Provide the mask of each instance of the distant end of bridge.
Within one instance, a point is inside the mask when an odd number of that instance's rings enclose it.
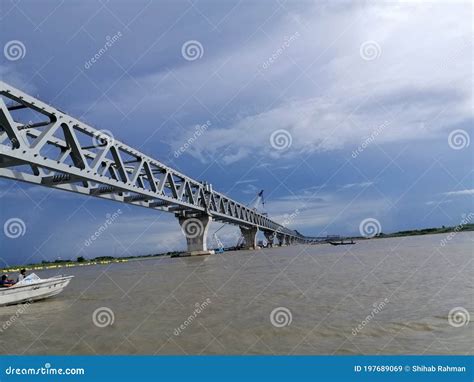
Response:
[[[175,215],[186,237],[188,255],[210,254],[207,244],[208,227],[212,220],[239,226],[245,242],[244,249],[255,249],[257,245],[257,232],[261,230],[269,243],[284,245],[315,242],[321,239],[305,236],[270,219],[266,216],[214,190],[211,184],[195,180],[57,109],[5,83],[0,80],[0,177],[68,191],[76,193],[171,213]]]

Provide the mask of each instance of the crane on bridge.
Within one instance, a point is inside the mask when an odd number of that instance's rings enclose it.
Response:
[[[262,211],[265,205],[265,201],[263,195],[264,190],[261,190],[247,205],[247,207],[251,207],[254,211],[258,211],[262,204],[262,210],[261,214],[264,216],[268,216],[268,214]],[[223,252],[224,245],[218,236],[217,233],[223,229],[227,225],[223,224],[214,232],[213,237],[218,247],[218,252]],[[236,247],[239,248],[243,247],[245,243],[244,236],[240,235],[237,242]]]
[[[104,131],[98,130],[56,108],[5,83],[0,80],[0,177],[67,191],[75,193],[171,213],[176,216],[186,238],[188,254],[195,255],[212,253],[207,248],[207,233],[211,220],[239,226],[248,249],[255,248],[257,231],[261,229],[266,237],[276,236],[280,243],[309,242],[313,240],[270,219],[265,215],[214,190],[211,184],[198,181],[123,143]]]

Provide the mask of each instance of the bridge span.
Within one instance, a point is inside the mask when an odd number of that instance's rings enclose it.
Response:
[[[262,231],[269,243],[276,241],[280,245],[311,242],[319,239],[304,236],[270,219],[266,216],[214,190],[211,184],[195,180],[185,175],[67,114],[5,83],[0,81],[0,177],[39,185],[172,213],[176,216],[186,237],[188,253],[192,255],[212,253],[207,248],[207,233],[211,220],[227,223],[239,226],[245,241],[245,248],[251,249],[256,247],[256,238],[258,230]]]

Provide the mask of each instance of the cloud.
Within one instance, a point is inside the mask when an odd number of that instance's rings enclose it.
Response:
[[[307,192],[287,197],[278,198],[267,203],[268,212],[270,217],[276,221],[283,222],[290,228],[299,230],[303,234],[315,236],[324,236],[328,234],[356,233],[358,226],[363,219],[369,217],[374,217],[375,210],[377,217],[383,217],[389,212],[391,204],[387,197],[376,199],[352,199],[337,197],[331,193],[319,193],[319,195],[310,197]]]
[[[357,188],[363,188],[368,187],[374,184],[374,182],[368,181],[370,182],[352,183],[346,184],[341,187],[342,189]]]
[[[474,195],[474,189],[467,189],[463,190],[453,191],[443,193],[443,195],[450,196],[461,196]]]
[[[236,182],[235,181],[235,185],[250,183],[253,183],[258,181],[258,179],[247,179],[245,180],[240,180]]]
[[[32,95],[37,95],[38,91],[35,85],[30,81],[25,78],[25,75],[20,72],[12,65],[4,65],[0,64],[0,80],[7,82],[8,84],[16,87]]]
[[[425,205],[434,205],[447,204],[452,203],[452,200],[450,199],[446,200],[438,201],[429,201],[425,202]]]
[[[256,186],[252,184],[246,184],[246,186],[245,187],[241,189],[241,192],[245,194],[250,194],[254,195],[261,190]]]
[[[302,154],[355,148],[376,130],[385,126],[375,140],[378,145],[394,142],[433,139],[442,136],[447,128],[471,119],[471,82],[464,80],[471,76],[471,51],[469,5],[463,4],[374,3],[361,4],[348,7],[305,5],[288,9],[288,16],[273,25],[271,32],[255,34],[254,38],[238,46],[220,47],[214,55],[206,49],[206,59],[171,68],[173,75],[162,71],[122,82],[113,103],[129,105],[143,99],[142,107],[151,111],[172,114],[187,98],[196,97],[206,104],[206,110],[225,111],[226,119],[214,121],[206,133],[206,138],[196,141],[186,153],[204,162],[217,159],[228,165],[243,160],[251,154],[265,158],[294,157]],[[287,150],[277,151],[270,143],[271,134],[278,129],[286,130],[291,136],[291,145]],[[298,36],[266,70],[261,66],[289,36],[297,32]],[[360,53],[362,43],[374,40],[380,48],[374,60],[365,60]],[[192,115],[189,125],[209,118],[209,111],[199,116],[200,105],[195,107],[188,103],[185,112]],[[190,132],[185,129],[167,137],[172,148],[185,140]],[[213,86],[206,86],[211,74]],[[145,100],[143,88],[150,90]],[[160,92],[155,91],[156,84],[160,84]]]

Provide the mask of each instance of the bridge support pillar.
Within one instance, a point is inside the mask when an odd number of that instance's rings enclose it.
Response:
[[[257,227],[251,227],[249,228],[240,226],[241,233],[245,241],[244,248],[245,249],[256,249],[257,247],[257,234],[258,230]]]
[[[264,235],[266,239],[268,244],[266,245],[269,247],[273,247],[274,237],[275,237],[275,233],[270,231],[264,231]]]
[[[284,245],[284,236],[283,234],[275,233],[275,234],[277,241],[277,245],[280,246]]]
[[[195,216],[191,217],[187,216],[178,216],[178,220],[187,242],[187,252],[182,256],[209,255],[215,252],[207,249],[207,234],[210,222],[211,222],[211,217],[207,215],[202,215],[200,216]]]

